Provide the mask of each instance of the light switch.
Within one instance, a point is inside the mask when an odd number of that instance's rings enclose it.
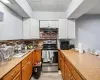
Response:
[[[3,21],[4,15],[4,13],[0,11],[0,21]]]

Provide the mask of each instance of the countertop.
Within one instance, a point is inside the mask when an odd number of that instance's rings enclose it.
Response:
[[[86,53],[82,54],[71,50],[62,50],[60,51],[64,54],[65,58],[66,58],[70,61],[68,62],[71,62],[72,66],[78,71],[83,78],[83,79],[88,80],[100,80],[100,58],[96,56],[92,55],[88,53]]]
[[[8,61],[8,63],[6,65],[0,66],[0,79],[5,75],[18,64],[26,57],[33,51],[34,51],[34,49],[32,50],[28,50],[24,53],[26,53],[23,57],[19,58],[13,58],[12,60]]]

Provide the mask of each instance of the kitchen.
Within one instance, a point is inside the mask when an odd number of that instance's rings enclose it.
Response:
[[[79,1],[73,0],[0,0],[0,80],[34,80],[38,75],[39,80],[45,80],[43,79],[54,80],[54,79],[61,80],[100,80],[100,65],[99,61],[100,61],[99,55],[100,51],[99,41],[99,36],[100,30],[99,32],[100,19],[99,0],[77,0]],[[38,70],[37,66],[39,65],[41,70]],[[8,55],[6,50],[8,50]]]

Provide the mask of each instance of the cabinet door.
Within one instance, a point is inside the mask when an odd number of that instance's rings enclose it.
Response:
[[[29,19],[27,18],[23,18],[23,39],[30,39],[30,31],[31,21],[29,17]]]
[[[36,61],[36,54],[34,49],[33,54],[33,65]]]
[[[62,57],[61,59],[61,67],[62,77],[64,80],[64,61]]]
[[[3,80],[13,80],[16,75],[21,71],[21,64],[18,64],[17,66],[8,73],[1,79]]]
[[[58,28],[58,21],[49,21],[49,24],[50,28]]]
[[[28,61],[26,65],[22,68],[22,80],[29,80],[32,74],[32,64],[31,60],[29,61]]]
[[[68,38],[70,39],[74,39],[75,37],[75,20],[67,20],[67,24],[68,32]]]
[[[36,54],[35,52],[36,56],[36,60],[37,62],[41,62],[41,50],[36,50]]]
[[[21,80],[21,72],[19,72],[15,77],[13,80]]]
[[[61,66],[60,57],[61,59],[60,54],[60,50],[58,50],[58,68],[61,69]]]
[[[49,21],[40,21],[40,28],[48,28],[49,25]]]
[[[59,25],[66,25],[67,19],[59,19]]]
[[[59,39],[66,39],[67,37],[67,19],[63,19],[59,20]]]
[[[64,76],[64,80],[72,80],[71,77],[72,77],[69,69],[66,63],[65,64],[65,71]]]
[[[31,27],[30,31],[31,39],[39,39],[39,21],[34,19],[31,19]]]

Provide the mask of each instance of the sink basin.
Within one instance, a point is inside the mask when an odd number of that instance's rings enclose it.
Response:
[[[13,56],[14,57],[22,57],[28,53],[19,53]]]

